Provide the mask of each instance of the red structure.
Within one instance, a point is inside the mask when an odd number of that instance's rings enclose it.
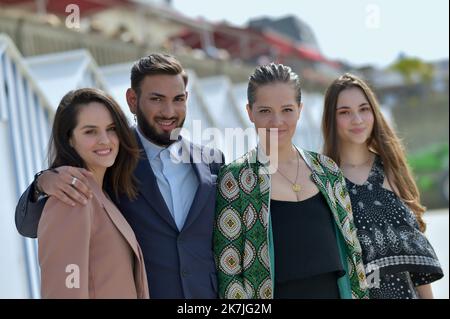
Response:
[[[212,27],[214,29],[208,34],[189,29],[185,30],[182,34],[172,37],[172,40],[181,40],[184,45],[194,49],[202,49],[208,52],[208,46],[212,46],[219,49],[223,49],[227,51],[232,59],[237,58],[245,61],[257,63],[259,59],[266,57],[271,60],[282,62],[288,59],[298,59],[310,62],[318,62],[327,64],[333,67],[339,67],[338,63],[328,60],[318,51],[303,45],[296,44],[290,39],[276,32],[270,31],[265,31],[248,28],[239,28],[223,24],[219,24]]]
[[[40,10],[45,10],[45,13],[52,13],[58,15],[66,15],[66,7],[71,4],[76,4],[79,8],[81,13],[86,14],[91,14],[104,9],[119,5],[126,5],[131,4],[131,1],[125,0],[56,0],[0,0],[0,4],[3,5],[8,6],[8,5],[17,7],[26,8],[37,12]]]

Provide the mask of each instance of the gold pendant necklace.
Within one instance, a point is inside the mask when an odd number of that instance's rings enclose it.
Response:
[[[290,179],[285,176],[280,170],[279,167],[277,170],[280,174],[282,176],[289,181],[292,185],[292,190],[296,193],[300,192],[301,191],[301,187],[297,182],[299,167],[299,163],[298,152],[296,152],[297,156],[297,168],[296,177],[294,183],[292,183]]]

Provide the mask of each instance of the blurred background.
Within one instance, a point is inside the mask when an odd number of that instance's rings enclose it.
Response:
[[[427,211],[425,219],[428,223],[427,236],[434,246],[444,269],[445,277],[432,285],[437,298],[448,298],[449,188],[448,170],[449,162],[449,33],[448,0],[379,1],[353,0],[331,1],[325,0],[229,1],[73,0],[0,0],[0,182],[0,191],[3,196],[0,214],[0,298],[39,298],[39,268],[36,260],[37,240],[20,237],[14,225],[14,211],[18,198],[32,180],[35,173],[46,167],[46,152],[53,114],[62,96],[69,90],[84,87],[96,87],[111,93],[132,121],[125,98],[132,62],[152,52],[167,52],[175,55],[189,72],[189,90],[188,111],[185,125],[187,132],[195,130],[194,120],[200,120],[202,129],[212,127],[220,129],[252,127],[245,112],[247,79],[256,66],[274,61],[290,65],[302,77],[305,107],[295,138],[297,144],[307,149],[320,151],[322,142],[320,127],[324,89],[337,77],[347,71],[363,77],[374,89],[381,103],[383,112],[405,143],[409,162],[416,176]],[[228,162],[243,154],[230,146],[230,141],[220,140],[215,145],[224,150]],[[246,150],[254,145],[255,141],[250,140],[245,144]],[[209,141],[189,137],[195,142],[204,144]]]

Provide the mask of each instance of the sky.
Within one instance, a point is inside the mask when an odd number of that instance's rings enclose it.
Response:
[[[398,58],[399,54],[421,58],[426,61],[434,61],[449,57],[449,0],[371,0],[278,0],[173,0],[172,5],[178,11],[189,17],[194,18],[202,17],[211,22],[217,22],[226,21],[235,26],[244,26],[249,19],[263,16],[277,18],[292,14],[296,16],[308,24],[314,32],[322,53],[328,58],[343,60],[357,66],[370,64],[380,67],[384,67],[390,64]]]

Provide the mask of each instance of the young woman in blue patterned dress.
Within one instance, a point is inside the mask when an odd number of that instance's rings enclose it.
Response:
[[[369,287],[370,298],[379,299],[433,298],[430,283],[443,277],[443,273],[434,250],[424,235],[425,224],[422,218],[425,208],[421,205],[418,189],[406,161],[404,149],[399,139],[390,127],[380,111],[379,105],[373,92],[365,82],[353,75],[345,74],[333,82],[326,92],[322,126],[324,141],[324,154],[332,158],[340,167],[345,177],[351,200],[357,234],[362,247],[363,256]]]

